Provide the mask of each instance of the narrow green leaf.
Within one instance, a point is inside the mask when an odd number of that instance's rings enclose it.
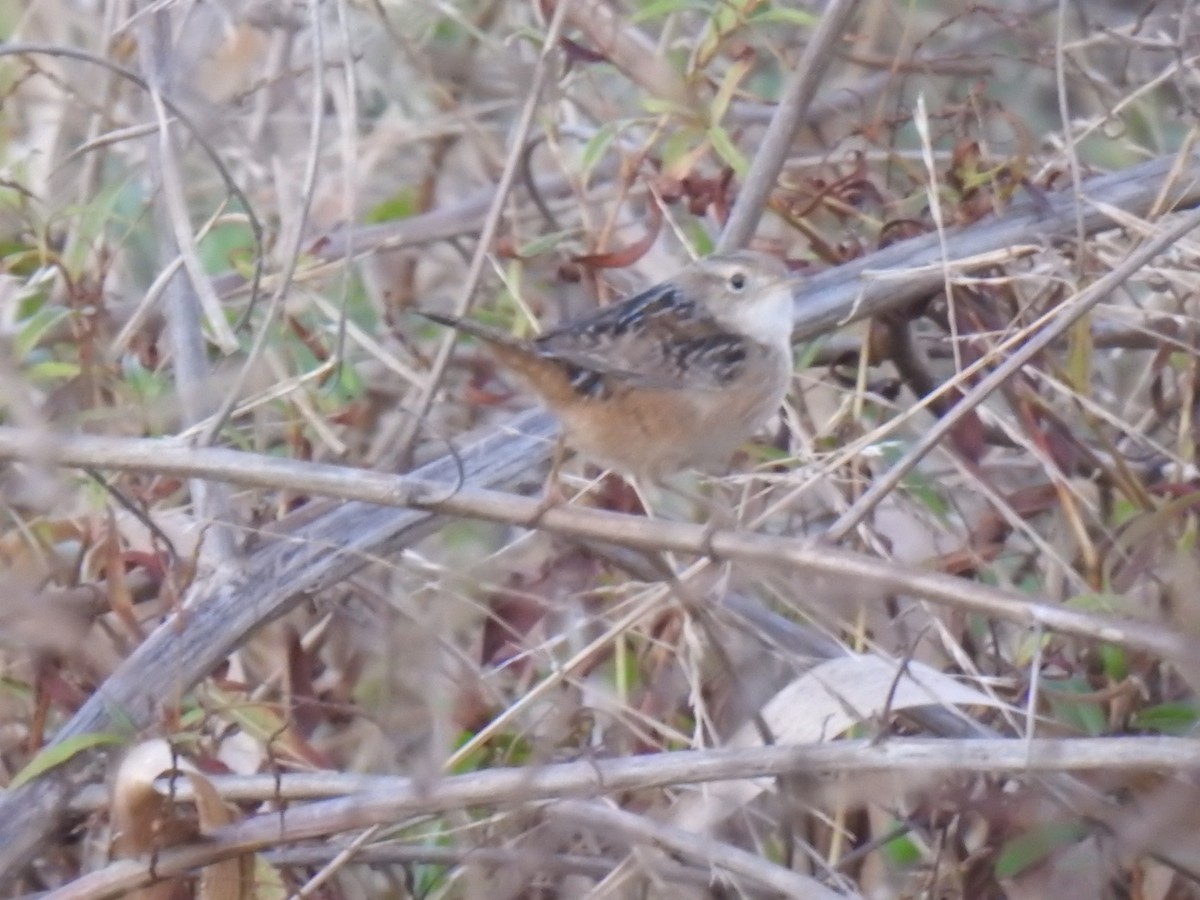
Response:
[[[1066,372],[1069,381],[1076,392],[1084,396],[1090,395],[1094,350],[1094,340],[1092,334],[1093,322],[1086,316],[1071,326],[1068,335],[1068,346]]]
[[[672,14],[690,9],[705,10],[709,9],[709,4],[695,0],[650,0],[629,18],[630,24],[635,24],[660,19]]]
[[[750,15],[748,20],[752,25],[765,24],[783,24],[806,28],[814,26],[818,23],[818,17],[811,13],[802,10],[783,7],[771,7],[761,9]]]
[[[731,65],[726,72],[721,84],[711,105],[709,114],[711,121],[714,125],[722,121],[738,87],[751,70],[752,62],[748,60],[740,60]]]
[[[894,866],[905,868],[916,865],[921,861],[922,855],[921,851],[911,836],[904,834],[885,843],[882,848],[885,855]]]
[[[33,364],[23,369],[23,374],[32,382],[43,382],[76,378],[81,373],[81,366],[75,362],[59,360],[45,360]]]
[[[578,229],[566,229],[560,231],[549,233],[520,246],[518,250],[520,257],[533,257],[546,252],[552,249],[564,241],[578,234]]]
[[[15,339],[13,349],[17,360],[24,360],[33,349],[38,346],[47,333],[71,315],[71,311],[62,307],[45,305],[38,309],[24,322]]]
[[[125,744],[128,738],[116,734],[101,732],[94,732],[77,736],[52,745],[42,750],[22,769],[16,775],[9,784],[9,790],[16,788],[69,761],[77,754],[96,747]]]
[[[1131,611],[1129,601],[1119,594],[1100,592],[1075,595],[1067,599],[1064,604],[1072,609],[1089,612],[1107,614],[1123,614]]]
[[[1048,681],[1045,695],[1055,719],[1059,722],[1090,736],[1098,736],[1107,732],[1107,721],[1102,707],[1090,699],[1073,700],[1071,694],[1089,695],[1094,690],[1084,679],[1076,677],[1067,679]]]
[[[603,124],[589,140],[585,146],[581,156],[581,166],[582,174],[585,179],[594,167],[608,150],[617,134],[617,125],[611,122]]]
[[[1110,644],[1101,644],[1098,649],[1099,654],[1102,661],[1105,675],[1114,682],[1122,682],[1129,674],[1128,656],[1124,648]]]
[[[727,131],[718,125],[714,125],[708,131],[708,135],[714,149],[724,162],[729,165],[740,178],[744,178],[749,168],[749,163],[732,141]]]
[[[1200,709],[1192,702],[1169,702],[1146,708],[1133,715],[1130,721],[1131,727],[1139,731],[1147,731],[1170,736],[1186,736],[1192,734],[1200,718]]]
[[[651,114],[680,116],[686,119],[694,119],[693,111],[684,105],[661,98],[655,97],[644,97],[641,101],[642,107]]]
[[[711,234],[702,226],[699,219],[690,221],[686,230],[692,246],[698,256],[703,257],[710,255],[715,251],[715,243]]]
[[[1056,850],[1079,841],[1089,832],[1085,826],[1076,822],[1059,822],[1039,826],[1007,842],[996,861],[995,874],[998,879],[1012,879],[1039,863]]]
[[[368,223],[375,224],[409,218],[417,212],[417,200],[415,188],[403,187],[396,193],[377,204],[368,211],[365,218]]]

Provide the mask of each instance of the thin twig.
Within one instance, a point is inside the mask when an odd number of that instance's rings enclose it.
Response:
[[[313,41],[313,80],[311,89],[309,141],[300,193],[300,207],[296,221],[292,225],[292,240],[283,257],[283,268],[251,347],[217,411],[206,424],[200,439],[202,445],[212,444],[240,399],[245,381],[256,366],[272,333],[272,327],[284,299],[290,290],[299,261],[313,200],[324,135],[325,75],[324,50],[324,34],[319,3],[309,3],[310,25]]]
[[[202,420],[210,411],[209,386],[212,380],[201,319],[207,318],[218,345],[227,353],[237,348],[237,339],[225,321],[222,306],[200,262],[189,217],[162,89],[170,81],[168,60],[173,57],[167,44],[170,33],[170,11],[162,8],[155,12],[142,30],[140,47],[147,76],[148,94],[158,123],[157,136],[147,142],[152,170],[165,202],[154,209],[158,222],[159,264],[167,268],[174,257],[181,255],[188,279],[177,269],[165,283],[164,296],[168,338],[182,417],[187,426]],[[228,487],[193,478],[189,484],[199,520],[213,523],[208,545],[215,559],[228,562],[234,555],[234,540],[229,528],[234,520]]]

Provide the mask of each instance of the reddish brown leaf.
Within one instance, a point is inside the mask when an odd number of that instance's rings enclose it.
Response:
[[[591,254],[575,257],[573,261],[589,269],[607,269],[628,267],[643,257],[656,241],[662,225],[662,213],[657,204],[651,203],[648,207],[649,215],[646,236],[625,248],[603,253]]]

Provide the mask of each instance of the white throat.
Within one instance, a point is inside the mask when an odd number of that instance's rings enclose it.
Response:
[[[790,355],[790,339],[793,323],[793,310],[791,290],[787,284],[777,284],[758,295],[736,304],[726,313],[730,329],[766,346],[780,348]]]

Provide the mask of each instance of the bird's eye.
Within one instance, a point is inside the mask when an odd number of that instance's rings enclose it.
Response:
[[[740,292],[747,286],[747,276],[742,272],[738,271],[733,273],[729,278],[728,283],[730,290],[734,292]]]

